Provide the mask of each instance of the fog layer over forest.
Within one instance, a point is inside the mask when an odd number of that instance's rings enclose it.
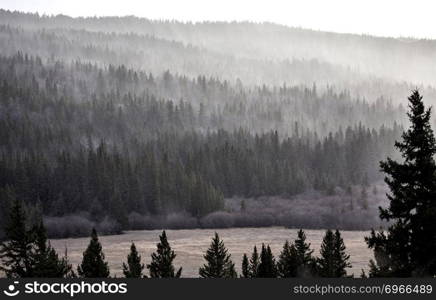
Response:
[[[386,203],[378,162],[388,156],[396,157],[393,146],[407,124],[404,104],[411,89],[418,87],[428,104],[436,103],[435,78],[436,41],[429,40],[396,39],[322,32],[285,27],[273,24],[208,22],[195,24],[170,21],[154,21],[132,17],[72,18],[65,16],[43,16],[0,10],[0,214],[8,213],[10,199],[21,198],[34,219],[43,214],[50,235],[54,237],[88,235],[90,227],[95,226],[105,234],[129,229],[264,226],[282,225],[290,227],[364,229],[378,225],[377,207]]]

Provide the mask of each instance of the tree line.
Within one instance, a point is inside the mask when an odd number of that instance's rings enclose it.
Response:
[[[327,230],[322,243],[319,258],[313,256],[310,247],[303,230],[299,230],[297,239],[291,244],[286,240],[277,262],[269,246],[263,244],[259,254],[256,245],[249,260],[245,253],[242,260],[241,275],[237,274],[229,253],[224,243],[216,232],[204,256],[205,264],[199,268],[199,277],[204,278],[275,278],[304,277],[347,277],[346,269],[351,267],[344,242],[339,231]],[[8,278],[76,278],[103,278],[110,277],[110,270],[95,228],[92,230],[91,239],[88,246],[84,252],[82,261],[75,271],[68,261],[67,250],[64,256],[59,256],[52,247],[47,239],[43,222],[29,229],[26,225],[26,215],[21,203],[17,199],[13,205],[6,228],[7,238],[0,246],[0,257],[1,261],[0,270],[4,272]],[[130,252],[122,266],[124,278],[179,278],[182,274],[182,268],[176,268],[173,263],[176,255],[169,244],[165,230],[159,237],[160,241],[157,245],[157,250],[151,256],[151,262],[145,266],[134,243],[131,244]],[[148,275],[143,271],[146,267],[148,271]]]
[[[242,130],[231,134],[222,130],[204,137],[194,133],[187,136],[164,135],[152,142],[142,145],[135,155],[102,142],[96,148],[84,147],[74,153],[67,150],[57,152],[50,156],[36,151],[14,155],[4,154],[0,156],[0,171],[3,208],[7,211],[8,202],[6,190],[10,190],[15,196],[29,205],[40,207],[43,214],[50,216],[59,216],[86,211],[99,220],[107,214],[126,228],[128,214],[133,211],[143,214],[162,214],[178,211],[185,211],[198,218],[211,212],[223,209],[223,198],[232,196],[253,197],[281,195],[287,197],[312,189],[333,193],[336,186],[345,188],[356,184],[367,185],[376,167],[367,162],[381,155],[378,150],[385,137],[391,138],[395,131],[372,132],[361,127],[335,136],[330,136],[313,146],[306,139],[297,137],[280,140],[276,131],[256,137]]]

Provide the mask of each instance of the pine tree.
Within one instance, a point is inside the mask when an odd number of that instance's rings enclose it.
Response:
[[[327,230],[323,239],[320,252],[321,256],[318,260],[317,272],[319,276],[324,277],[334,277],[335,269],[335,259],[334,248],[335,244],[333,231],[332,233],[331,229]]]
[[[205,278],[236,278],[237,276],[234,264],[231,259],[231,256],[225,246],[223,241],[219,237],[216,232],[209,248],[203,258],[208,262],[199,269],[199,273],[200,277]]]
[[[254,246],[252,254],[250,259],[247,258],[249,257],[245,254],[243,255],[242,264],[242,277],[245,278],[255,278],[259,277],[259,266],[261,262],[260,259],[256,246]]]
[[[280,254],[278,264],[277,262],[278,275],[279,277],[284,278],[297,277],[298,265],[298,258],[297,251],[295,247],[295,245],[291,244],[287,241],[286,241]]]
[[[258,272],[257,277],[262,278],[276,278],[277,276],[277,268],[275,260],[269,245],[265,246],[263,243],[260,258],[260,263],[258,267]]]
[[[336,229],[334,238],[335,240],[335,244],[334,249],[336,265],[335,277],[345,277],[347,273],[345,268],[350,268],[352,267],[349,261],[350,256],[344,251],[346,251],[346,247],[342,237],[338,229],[337,231]]]
[[[296,249],[298,265],[297,271],[298,277],[312,277],[314,269],[315,264],[315,260],[312,255],[314,251],[310,249],[310,243],[306,243],[306,236],[303,230],[300,229],[297,234],[297,238],[294,243]]]
[[[108,278],[110,274],[108,264],[105,260],[105,256],[102,251],[102,247],[99,241],[97,233],[93,228],[90,242],[86,250],[83,254],[83,258],[82,262],[78,267],[78,276],[86,278]]]
[[[141,263],[141,257],[138,253],[135,244],[132,242],[130,250],[130,254],[128,254],[127,259],[127,264],[123,262],[123,273],[126,278],[142,278],[146,277],[143,274],[143,269],[145,268],[144,264]]]
[[[17,200],[14,194],[10,189],[7,194],[7,201],[11,201],[12,203],[10,210],[9,217],[5,229],[5,241],[0,246],[0,258],[2,262],[0,266],[0,270],[4,272],[8,278],[31,277],[33,276],[33,266],[30,257],[33,245],[33,235],[26,227],[26,216],[21,202]]]
[[[257,252],[257,247],[255,246],[254,245],[253,252],[251,255],[250,262],[250,269],[251,277],[256,278],[259,272],[259,267],[260,261],[259,252]]]
[[[161,242],[157,244],[157,252],[151,254],[152,262],[146,266],[149,270],[151,278],[178,278],[181,276],[182,268],[181,268],[176,272],[173,264],[173,260],[175,259],[176,255],[169,245],[165,230],[159,237]]]
[[[401,152],[404,162],[400,163],[389,158],[381,163],[381,168],[388,176],[384,179],[390,189],[388,197],[390,204],[388,208],[380,210],[380,218],[392,223],[385,232],[378,232],[372,231],[370,236],[366,238],[368,246],[374,250],[375,261],[371,262],[370,276],[392,276],[396,277],[427,276],[431,277],[436,275],[436,228],[434,224],[436,217],[436,166],[434,158],[436,151],[435,138],[430,123],[431,109],[426,110],[420,94],[416,89],[409,98],[409,109],[408,116],[412,126],[402,135],[402,142],[395,142],[395,147]]]
[[[59,258],[59,256],[56,252],[47,241],[46,230],[41,220],[39,225],[34,227],[33,232],[35,239],[35,245],[33,250],[31,254],[31,258],[33,269],[32,276],[38,278],[63,278],[74,277],[72,270],[72,265],[68,263],[67,254],[63,258]]]
[[[327,277],[331,278],[340,277],[346,277],[346,268],[351,267],[350,263],[348,261],[350,256],[345,253],[345,245],[338,229],[334,234],[332,230],[327,230],[323,239],[320,252],[321,256],[317,261],[317,275],[321,277]]]
[[[244,253],[242,260],[242,264],[241,271],[242,272],[241,277],[244,278],[250,278],[250,264],[247,255]]]

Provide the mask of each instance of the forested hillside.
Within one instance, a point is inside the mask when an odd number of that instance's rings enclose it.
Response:
[[[344,215],[351,210],[357,223],[375,214],[377,202],[365,200],[379,197],[377,191],[370,192],[366,190],[382,179],[378,162],[386,157],[396,155],[392,147],[405,125],[405,107],[394,97],[408,92],[411,86],[425,84],[422,88],[430,100],[436,93],[427,80],[434,70],[425,69],[435,47],[432,41],[413,41],[420,45],[419,59],[411,72],[421,72],[418,81],[408,82],[379,70],[376,62],[365,70],[359,70],[359,65],[367,61],[358,56],[354,65],[348,61],[335,61],[330,53],[302,53],[310,40],[317,41],[334,53],[332,43],[346,52],[349,39],[368,46],[374,44],[392,45],[398,56],[405,55],[408,45],[403,41],[339,35],[284,28],[272,24],[222,23],[185,24],[174,22],[160,22],[134,18],[73,19],[68,17],[50,17],[1,11],[0,15],[0,175],[1,214],[7,213],[11,199],[18,198],[35,214],[43,214],[53,224],[65,218],[80,216],[80,220],[102,224],[115,231],[153,225],[135,222],[140,218],[158,218],[178,214],[205,226],[214,226],[209,218],[218,212],[241,213],[257,204],[257,199],[280,198],[292,204],[296,196],[311,192],[328,197],[340,196],[339,209]],[[273,31],[278,51],[267,54],[261,37]],[[297,37],[307,44],[290,46]],[[57,235],[76,235],[81,233],[72,230]],[[245,220],[243,226],[255,226],[255,221]],[[243,199],[237,209],[231,199]],[[359,205],[349,198],[358,193]],[[371,46],[369,60],[378,48]],[[243,35],[244,39],[237,41],[235,33]],[[286,224],[298,225],[295,220],[287,220]],[[280,47],[285,41],[291,43],[285,48]]]
[[[378,77],[386,77],[401,81],[407,81],[417,84],[434,84],[435,71],[431,64],[436,58],[435,50],[436,42],[432,40],[400,39],[375,37],[363,35],[341,34],[294,28],[268,23],[234,22],[229,23],[221,22],[184,23],[176,21],[155,21],[132,16],[124,17],[103,17],[73,18],[62,15],[52,17],[33,14],[12,13],[8,11],[1,11],[0,15],[4,23],[17,27],[33,30],[37,29],[56,30],[66,28],[80,31],[122,34],[135,38],[146,36],[154,37],[171,41],[178,41],[186,45],[192,45],[219,54],[254,60],[272,60],[279,61],[297,59],[310,60],[314,59],[341,66]],[[400,62],[405,60],[412,62],[406,68]],[[133,45],[123,45],[127,48],[134,48]],[[316,73],[316,69],[311,69],[312,73]]]
[[[382,95],[398,103],[400,99],[406,99],[411,89],[418,87],[425,92],[428,100],[436,104],[436,92],[434,88],[435,71],[433,67],[436,45],[432,40],[397,39],[321,32],[266,23],[262,24],[243,22],[226,23],[222,22],[184,23],[173,21],[156,21],[134,17],[72,18],[65,16],[43,16],[0,10],[0,21],[5,27],[0,28],[1,52],[12,55],[19,50],[46,58],[61,58],[69,61],[78,59],[92,63],[124,65],[128,67],[140,68],[158,75],[166,70],[192,77],[200,75],[216,77],[234,82],[240,79],[246,85],[269,85],[274,86],[303,84],[311,86],[314,81],[324,90],[331,86],[341,89],[348,89],[353,96],[363,97],[372,102]],[[409,61],[407,68],[399,62]]]

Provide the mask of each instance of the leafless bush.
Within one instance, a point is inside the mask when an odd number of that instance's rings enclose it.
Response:
[[[198,228],[198,223],[197,219],[193,217],[183,213],[174,213],[169,215],[168,215],[165,220],[165,228],[172,229],[189,229]]]
[[[49,238],[81,237],[90,235],[92,228],[96,228],[99,234],[104,235],[121,233],[121,228],[117,222],[108,218],[104,218],[101,222],[96,222],[89,220],[86,216],[80,215],[67,215],[69,216],[57,217],[44,217],[44,222]]]

